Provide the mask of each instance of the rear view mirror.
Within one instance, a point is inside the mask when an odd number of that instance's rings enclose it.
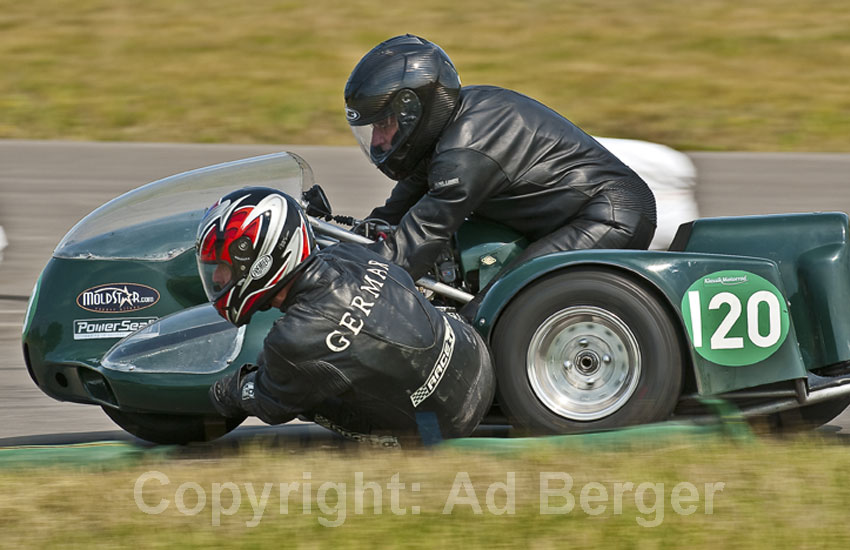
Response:
[[[330,221],[332,214],[332,210],[326,195],[320,185],[316,184],[303,193],[302,198],[306,205],[305,209],[308,215],[324,219]]]

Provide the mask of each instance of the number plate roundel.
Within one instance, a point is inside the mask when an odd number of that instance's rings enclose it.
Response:
[[[683,317],[694,348],[702,357],[716,364],[728,366],[743,366],[755,364],[768,358],[781,346],[787,336],[790,324],[787,303],[778,289],[769,280],[749,272],[736,270],[726,270],[712,273],[703,277],[692,284],[683,296],[681,306]]]

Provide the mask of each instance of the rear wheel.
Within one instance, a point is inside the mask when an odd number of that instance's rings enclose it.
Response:
[[[178,415],[155,413],[134,413],[122,411],[108,407],[103,408],[107,415],[124,430],[141,439],[160,444],[186,444],[194,442],[206,442],[220,437],[231,431],[244,421],[244,417],[240,418],[226,418],[214,415]]]
[[[492,348],[498,381],[499,400],[513,426],[534,433],[568,433],[612,428],[664,420],[670,415],[678,400],[682,383],[683,352],[680,338],[667,310],[651,292],[630,277],[605,269],[581,268],[551,276],[532,285],[517,295],[501,316],[493,334]]]

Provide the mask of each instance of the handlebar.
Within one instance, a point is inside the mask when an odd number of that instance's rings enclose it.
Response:
[[[343,228],[308,215],[312,227],[317,234],[327,236],[343,242],[351,242],[361,244],[369,244],[375,242],[364,236],[356,234]],[[422,277],[416,281],[417,285],[454,300],[464,303],[471,301],[474,297],[473,295],[445,284],[437,281],[429,277]]]

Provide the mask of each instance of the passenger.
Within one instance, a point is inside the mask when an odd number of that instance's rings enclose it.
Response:
[[[245,188],[226,195],[208,210],[200,226],[197,243],[198,266],[207,296],[222,316],[239,327],[249,322],[256,311],[275,307],[284,313],[269,332],[256,365],[244,365],[236,372],[215,382],[209,393],[217,411],[225,417],[253,415],[270,424],[285,423],[300,415],[349,437],[382,445],[397,445],[398,437],[438,429],[441,437],[459,437],[471,434],[491,405],[496,387],[487,346],[475,330],[458,318],[441,313],[425,299],[407,273],[361,245],[342,243],[317,251],[310,225],[296,200],[282,193],[268,188]]]

